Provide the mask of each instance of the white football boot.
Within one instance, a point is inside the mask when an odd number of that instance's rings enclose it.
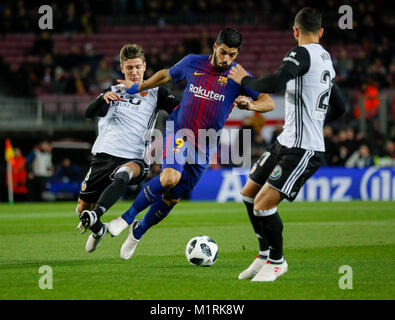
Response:
[[[105,237],[108,231],[108,227],[107,223],[104,223],[104,230],[102,235],[98,237],[95,237],[93,233],[89,236],[87,241],[86,244],[86,252],[90,253],[91,252],[95,251],[99,245],[101,240]]]
[[[139,220],[135,220],[130,227],[129,232],[129,234],[127,238],[123,244],[120,251],[120,255],[122,259],[126,260],[130,259],[134,252],[139,241],[139,240],[134,237],[133,231],[138,225],[140,221]]]
[[[275,280],[279,277],[287,272],[288,268],[287,262],[285,260],[280,264],[274,264],[269,261],[267,261],[261,269],[251,281],[256,282],[270,282]]]
[[[239,274],[238,278],[239,280],[250,279],[254,277],[261,269],[266,262],[268,260],[266,259],[259,258],[258,255],[255,260],[252,262],[250,266]]]
[[[125,229],[129,226],[127,222],[121,217],[117,217],[119,218],[114,219],[108,223],[108,231],[113,237],[117,236]]]

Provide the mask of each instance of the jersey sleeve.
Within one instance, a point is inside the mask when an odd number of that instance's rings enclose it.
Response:
[[[103,117],[107,114],[109,108],[109,104],[106,103],[103,97],[106,92],[111,91],[111,88],[107,88],[109,89],[106,89],[99,95],[97,99],[91,102],[87,107],[85,111],[85,117],[90,118],[92,118],[96,116]]]
[[[251,89],[245,86],[242,86],[242,95],[244,95],[250,97],[254,100],[256,100],[261,93],[257,91]]]
[[[289,72],[294,78],[302,75],[308,72],[310,65],[310,55],[308,51],[305,47],[301,46],[297,46],[290,50],[284,57],[281,65],[279,69],[285,70]]]
[[[280,67],[275,73],[271,75],[265,76],[259,79],[254,79],[249,76],[244,77],[241,82],[242,85],[260,92],[271,93],[279,92],[285,88],[287,82],[292,79],[303,75],[308,72],[310,65],[310,55],[307,49],[301,46],[297,46],[292,49],[286,54]]]
[[[159,87],[158,92],[157,108],[161,110],[163,110],[170,114],[171,114],[174,108],[180,103],[179,100],[166,89],[163,87]]]
[[[169,73],[175,83],[185,78],[186,77],[186,73],[185,72],[187,69],[187,67],[191,61],[192,55],[187,55],[176,64],[169,69]]]

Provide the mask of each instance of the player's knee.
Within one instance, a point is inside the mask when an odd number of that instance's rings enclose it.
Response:
[[[180,180],[181,178],[181,173],[177,172],[179,171],[172,170],[170,171],[163,171],[161,175],[160,174],[160,179],[161,185],[165,188],[172,188],[176,186]]]
[[[126,166],[126,165],[121,167],[115,172],[114,177],[114,182],[120,181],[118,182],[125,184],[126,184],[130,181],[134,174],[133,170],[130,166]]]
[[[246,203],[252,203],[253,205],[255,198],[254,200],[255,196],[250,194],[251,193],[245,192],[243,192],[243,189],[240,193],[241,195],[242,201]]]
[[[243,198],[246,197],[252,199],[254,199],[260,190],[261,188],[261,186],[250,180],[248,180],[248,181],[242,189],[241,192],[241,194]]]
[[[246,196],[247,198],[249,196],[248,191],[248,189],[247,191],[245,187],[244,186],[240,193],[242,196]]]
[[[256,195],[255,193],[251,192],[252,191],[245,187],[241,190],[241,192],[240,193],[243,199],[245,198],[254,199]]]
[[[75,210],[77,214],[83,213],[82,212],[84,209],[84,205],[85,203],[79,199],[78,198],[78,202]]]
[[[254,209],[263,210],[269,210],[276,207],[281,202],[282,198],[282,197],[279,191],[275,190],[274,188],[267,184],[265,184],[262,188],[257,197],[255,197],[254,204]]]
[[[83,211],[82,206],[78,204],[76,207],[75,212],[78,214],[76,215],[80,215],[82,212]]]
[[[79,199],[78,202],[77,207],[76,205],[76,210],[75,210],[78,215],[82,213],[85,210],[91,210],[92,205],[89,203],[87,203]]]
[[[265,197],[259,196],[261,197],[256,197],[254,200],[254,210],[269,210],[276,206],[274,205],[271,200],[267,197]]]

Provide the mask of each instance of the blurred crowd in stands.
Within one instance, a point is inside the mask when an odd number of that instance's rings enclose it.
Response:
[[[0,2],[0,31],[2,34],[11,33],[39,33],[38,21],[40,17],[38,8],[43,5],[48,5],[52,8],[53,16],[53,25],[56,26],[57,32],[68,33],[91,33],[97,31],[96,26],[96,21],[92,5],[94,1],[72,1],[68,0],[62,1],[53,1],[21,0],[13,1],[8,0]]]
[[[351,127],[347,127],[336,130],[328,125],[324,127],[324,135],[326,151],[325,156],[325,161],[327,166],[343,166],[352,168],[357,167],[361,168],[374,165],[381,166],[395,166],[395,140],[391,139],[385,140],[384,138],[378,129],[378,122],[374,121],[372,128],[365,136]]]
[[[120,76],[118,59],[114,58],[114,63],[110,66],[103,58],[103,53],[97,52],[91,43],[86,43],[82,48],[75,45],[70,46],[68,54],[59,54],[51,37],[51,33],[80,34],[89,34],[99,32],[98,24],[107,21],[99,18],[105,16],[143,16],[146,23],[159,24],[161,17],[171,16],[184,17],[185,24],[193,23],[195,18],[200,16],[211,17],[208,23],[220,23],[219,16],[228,21],[233,21],[236,15],[238,23],[263,23],[273,28],[287,30],[291,27],[295,13],[305,5],[313,5],[321,9],[324,16],[325,32],[323,43],[329,47],[333,44],[348,45],[354,43],[360,44],[361,48],[357,57],[350,57],[344,48],[334,60],[337,77],[337,81],[342,88],[357,88],[365,92],[369,86],[373,88],[395,88],[395,46],[391,32],[395,26],[395,19],[392,11],[387,9],[384,1],[347,1],[353,8],[353,29],[345,31],[338,27],[339,16],[338,9],[342,2],[332,0],[321,3],[301,0],[257,1],[201,0],[197,1],[185,0],[181,5],[175,0],[129,1],[123,0],[103,1],[73,1],[51,2],[47,3],[53,8],[55,31],[41,32],[37,25],[38,16],[37,7],[44,1],[9,0],[0,5],[0,29],[2,34],[11,33],[37,33],[33,46],[26,51],[25,59],[16,74],[8,75],[15,79],[14,83],[20,82],[20,87],[25,89],[24,95],[35,95],[35,88],[39,88],[39,92],[61,94],[73,94],[96,93],[111,83],[113,79]],[[203,39],[188,39],[177,45],[174,56],[170,57],[162,53],[154,46],[146,53],[148,64],[147,77],[159,69],[174,64],[180,57],[190,53],[210,53],[214,39],[210,39],[202,34]],[[0,68],[4,74],[7,70],[7,66],[0,61]],[[135,19],[128,19],[129,24],[137,23]]]
[[[37,35],[31,48],[27,51],[23,61],[16,72],[11,72],[10,68],[0,59],[0,70],[2,70],[5,85],[9,86],[10,90],[24,96],[33,96],[46,93],[59,94],[86,94],[95,95],[115,83],[115,79],[123,78],[120,68],[119,55],[115,56],[112,63],[108,63],[103,53],[98,52],[91,43],[85,43],[83,47],[73,44],[69,47],[69,52],[65,54],[60,54],[49,32],[42,32]],[[187,37],[174,48],[174,52],[171,57],[154,45],[145,54],[147,65],[145,78],[149,77],[159,70],[173,65],[186,55],[192,52],[198,52],[204,54],[211,54],[213,41],[204,30],[199,39]]]

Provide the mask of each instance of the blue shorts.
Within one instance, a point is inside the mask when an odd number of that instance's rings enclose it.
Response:
[[[187,130],[178,130],[178,129],[174,121],[171,122],[175,125],[173,126],[166,126],[166,131],[164,139],[164,147],[162,171],[166,168],[171,168],[181,173],[181,178],[179,183],[172,190],[173,199],[179,199],[186,192],[192,191],[209,165],[211,156],[217,149],[212,145],[205,147],[203,151],[198,148],[195,144],[195,139],[190,139],[190,136]],[[171,118],[167,121],[171,121]]]

